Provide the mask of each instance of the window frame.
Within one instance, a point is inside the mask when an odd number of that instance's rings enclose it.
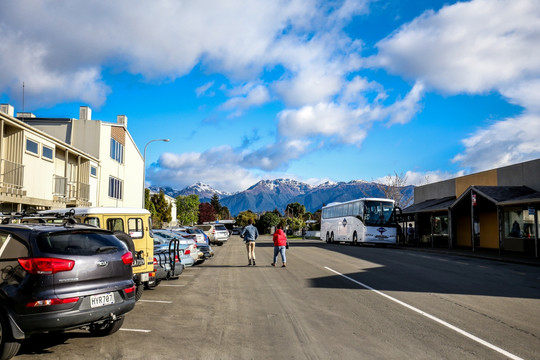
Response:
[[[46,145],[42,144],[41,149],[42,147],[41,154],[41,158],[47,161],[53,162],[54,160],[54,153],[55,153],[54,149]],[[45,155],[45,149],[47,149],[51,151],[51,156],[50,158],[46,156]]]
[[[39,142],[27,137],[26,136],[25,147],[25,153],[38,157],[40,156],[39,151]],[[28,146],[29,142],[35,144],[36,150],[35,152],[30,149],[29,148]]]

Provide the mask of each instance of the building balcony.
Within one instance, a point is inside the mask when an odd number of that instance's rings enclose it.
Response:
[[[24,165],[12,162],[7,160],[1,159],[0,162],[0,195],[22,196],[26,196],[26,192],[23,188],[24,172]]]
[[[53,182],[54,186],[53,195],[55,201],[61,201],[65,202],[67,206],[89,206],[92,204],[89,202],[90,192],[90,185],[85,183],[74,181],[69,181],[68,178],[55,175]]]

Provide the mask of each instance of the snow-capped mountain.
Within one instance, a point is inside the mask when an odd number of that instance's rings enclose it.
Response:
[[[354,180],[348,183],[342,182],[337,183],[329,181],[316,186],[290,179],[277,179],[275,180],[262,180],[245,190],[237,193],[232,194],[217,190],[206,184],[197,183],[179,191],[168,188],[162,188],[167,195],[174,197],[182,195],[198,194],[201,202],[209,202],[215,193],[219,195],[221,205],[228,207],[232,215],[237,215],[240,211],[250,210],[256,213],[278,209],[282,214],[288,204],[296,202],[304,205],[309,212],[314,212],[326,204],[333,202],[341,202],[364,197],[384,197],[376,184],[360,180]],[[407,186],[401,190],[406,199],[412,199],[414,186]],[[159,187],[150,187],[154,191],[159,191]]]
[[[181,190],[177,190],[167,187],[151,186],[150,190],[157,192],[163,190],[165,194],[175,198],[180,195],[183,196],[195,194],[199,196],[200,202],[209,202],[212,197],[217,194],[220,199],[231,195],[231,193],[215,189],[210,185],[198,182]]]

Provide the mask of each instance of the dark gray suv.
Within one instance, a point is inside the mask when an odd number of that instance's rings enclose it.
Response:
[[[133,256],[124,243],[114,236],[112,232],[88,226],[65,223],[61,225],[28,224],[12,225],[0,225],[0,359],[9,359],[17,354],[22,340],[33,334],[49,331],[60,331],[83,328],[89,330],[94,336],[103,336],[111,334],[119,330],[123,323],[125,314],[135,307],[135,288],[132,278],[132,268]]]

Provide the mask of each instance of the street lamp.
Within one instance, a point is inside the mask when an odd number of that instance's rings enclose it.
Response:
[[[154,139],[147,142],[144,148],[143,157],[143,182],[142,191],[143,189],[142,196],[143,194],[142,201],[142,207],[144,210],[145,206],[145,180],[146,160],[146,150],[149,144],[153,142],[159,141],[168,142],[171,140],[169,139]]]

